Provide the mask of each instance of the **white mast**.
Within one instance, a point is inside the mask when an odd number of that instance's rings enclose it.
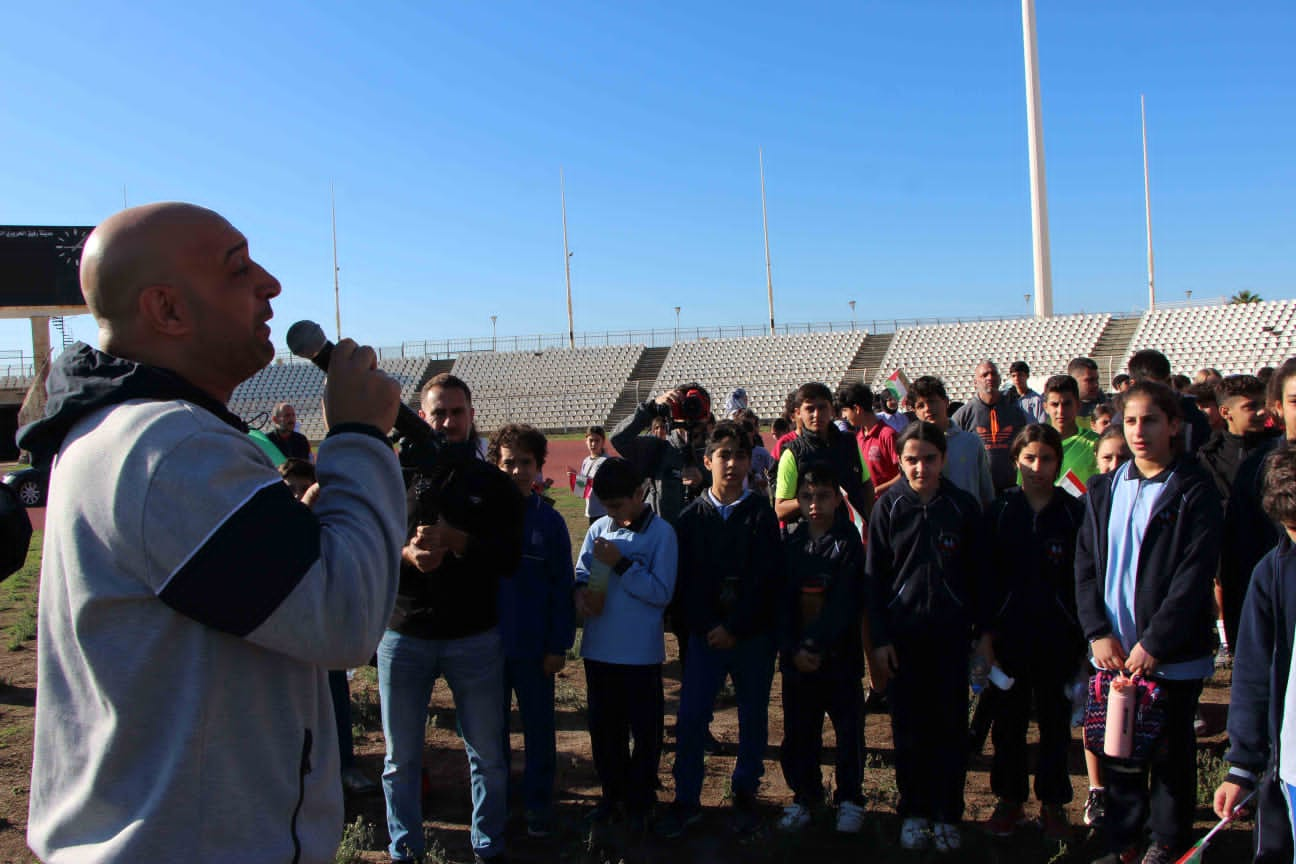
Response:
[[[1022,0],[1022,20],[1024,44],[1028,131],[1028,141],[1031,193],[1035,311],[1036,317],[1050,317],[1053,313],[1046,190],[1041,105],[1036,38],[1034,0]]]
[[[565,182],[562,169],[560,166],[560,190],[562,205],[562,215],[564,254],[564,261],[566,276],[566,296],[569,331],[569,347],[574,348],[574,325],[570,270],[570,261],[571,253],[568,248],[568,239],[565,203]]]
[[[335,301],[336,337],[340,341],[342,337],[340,314],[340,295],[339,272],[337,252],[336,213],[334,187],[331,180],[330,188],[332,223],[332,237]]]
[[[762,202],[762,214],[764,230],[764,245],[767,274],[767,288],[770,334],[775,335],[775,324],[772,282],[772,274],[769,241],[765,183],[763,168],[763,148],[758,148],[758,155],[760,166],[761,196]]]
[[[1142,129],[1143,159],[1145,190],[1146,231],[1147,237],[1147,258],[1149,305],[1149,310],[1155,309],[1154,264],[1152,232],[1152,221],[1150,203],[1150,186],[1148,161],[1145,103],[1144,97],[1141,93],[1140,98]]]

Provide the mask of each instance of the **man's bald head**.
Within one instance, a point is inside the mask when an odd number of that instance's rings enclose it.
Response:
[[[234,388],[266,365],[274,356],[268,322],[273,316],[271,301],[282,290],[278,280],[252,259],[246,237],[216,212],[189,204],[159,203],[125,210],[102,222],[87,239],[81,270],[82,291],[100,329],[100,349],[115,356],[171,370],[222,401],[228,400]]]
[[[183,286],[185,276],[181,261],[193,226],[200,223],[229,225],[225,218],[210,210],[187,203],[163,202],[136,207],[118,212],[96,227],[86,240],[80,270],[81,289],[89,308],[102,330],[110,332],[128,330],[135,316],[138,297],[145,286],[159,283]]]

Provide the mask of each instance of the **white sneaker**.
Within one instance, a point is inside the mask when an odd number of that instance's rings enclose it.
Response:
[[[806,827],[811,821],[811,814],[808,808],[795,802],[784,808],[783,816],[779,819],[777,826],[780,831],[791,832],[799,831]]]
[[[900,843],[902,848],[909,851],[921,851],[927,849],[932,839],[930,823],[926,819],[911,817],[903,820],[900,838]]]
[[[836,821],[836,829],[837,833],[852,834],[858,833],[862,829],[865,811],[861,805],[848,801],[844,801],[838,805]]]
[[[957,826],[949,823],[936,823],[933,829],[933,848],[937,851],[943,853],[957,852],[961,847],[961,835]]]

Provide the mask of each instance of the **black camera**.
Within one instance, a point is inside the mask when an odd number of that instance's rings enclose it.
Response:
[[[704,390],[695,387],[687,389],[681,388],[675,391],[678,398],[672,402],[657,404],[656,409],[658,416],[671,421],[673,426],[680,427],[702,422],[708,419],[711,413],[711,406],[708,394]]]

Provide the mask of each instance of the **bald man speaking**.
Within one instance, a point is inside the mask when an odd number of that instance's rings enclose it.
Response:
[[[320,494],[312,512],[298,502],[226,403],[235,388],[274,358],[268,323],[280,283],[251,258],[246,238],[219,215],[193,205],[166,203],[128,209],[102,222],[87,239],[81,267],[82,291],[99,328],[100,351],[78,343],[51,368],[46,417],[22,430],[19,442],[35,454],[53,456],[40,587],[37,704],[28,842],[47,862],[333,862],[344,814],[334,722],[326,671],[368,661],[392,612],[405,527],[405,497],[398,464],[384,436],[398,412],[399,385],[377,369],[374,351],[343,339],[333,351],[323,400],[330,432],[318,451]]]

